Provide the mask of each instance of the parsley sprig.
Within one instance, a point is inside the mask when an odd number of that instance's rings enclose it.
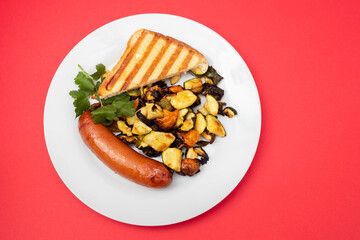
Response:
[[[133,116],[135,113],[134,102],[130,101],[130,97],[125,93],[106,99],[101,99],[98,94],[98,90],[103,80],[101,77],[106,73],[106,67],[102,64],[98,64],[96,67],[96,72],[92,74],[87,73],[79,64],[80,71],[75,78],[75,83],[78,87],[78,90],[74,90],[69,92],[70,96],[74,98],[73,104],[75,108],[75,113],[77,118],[86,111],[90,109],[93,118],[95,123],[101,123],[105,125],[109,125],[117,118],[124,116]],[[100,103],[100,107],[95,109],[91,106],[90,102],[90,98],[92,95],[96,95],[96,100]]]

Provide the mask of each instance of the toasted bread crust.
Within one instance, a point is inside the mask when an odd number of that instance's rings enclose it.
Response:
[[[130,37],[125,50],[119,61],[108,75],[99,88],[99,97],[105,98],[119,94],[125,91],[153,83],[157,81],[177,75],[194,68],[200,67],[206,71],[207,67],[207,60],[200,52],[186,44],[169,36],[165,36],[159,33],[144,29],[139,29]]]

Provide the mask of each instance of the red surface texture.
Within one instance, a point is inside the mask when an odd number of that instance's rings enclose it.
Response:
[[[257,1],[150,1],[47,1],[1,0],[0,5],[0,67],[1,99],[0,150],[0,239],[278,239],[360,239],[360,110],[360,1]],[[46,148],[43,129],[43,114],[46,94],[54,73],[65,56],[83,37],[104,24],[122,17],[141,13],[169,13],[193,19],[213,29],[231,43],[244,59],[252,73],[258,88],[262,106],[262,131],[257,153],[246,176],[230,195],[217,206],[198,217],[182,223],[160,227],[140,227],[117,222],[100,215],[83,204],[66,188],[53,167]]]

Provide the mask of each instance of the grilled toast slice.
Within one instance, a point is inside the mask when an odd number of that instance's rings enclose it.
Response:
[[[200,52],[186,44],[169,36],[165,36],[159,33],[144,29],[139,29],[130,38],[123,54],[113,69],[107,75],[100,87],[98,93],[101,98],[106,98],[117,95],[123,92],[143,86],[151,84],[158,81],[178,75],[189,70],[194,70],[198,75],[206,72],[208,68],[207,60]]]

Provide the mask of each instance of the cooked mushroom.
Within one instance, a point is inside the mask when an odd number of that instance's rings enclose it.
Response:
[[[237,116],[237,112],[234,108],[230,107],[226,107],[221,113],[221,115],[227,116],[227,117],[231,118],[235,116],[236,114]]]
[[[188,176],[192,176],[198,172],[200,167],[200,163],[196,159],[186,158],[181,161],[181,170],[184,174]]]

